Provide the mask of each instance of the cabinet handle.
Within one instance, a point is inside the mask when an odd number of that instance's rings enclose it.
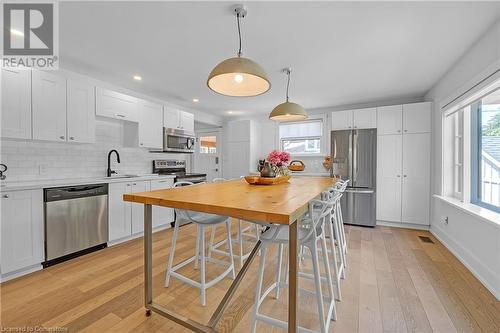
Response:
[[[406,175],[402,176],[406,178],[408,176]]]
[[[129,183],[127,183],[126,186],[131,186],[131,184]]]
[[[140,143],[140,146],[143,146],[143,143]]]
[[[70,137],[70,140],[75,140],[75,138],[74,137]]]
[[[398,133],[401,133],[401,130],[397,130]]]
[[[119,114],[114,115],[117,117],[125,118],[125,115]]]
[[[138,184],[134,183],[131,185],[135,185],[134,186]]]
[[[9,198],[9,196],[10,195],[6,194],[2,196],[5,198]]]
[[[63,140],[65,139],[65,136],[60,136],[59,138]]]
[[[398,175],[396,176],[399,178],[402,176]]]
[[[404,132],[408,132],[408,130],[404,130]]]

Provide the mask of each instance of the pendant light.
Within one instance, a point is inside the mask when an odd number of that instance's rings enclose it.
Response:
[[[280,104],[273,109],[269,116],[269,119],[279,121],[292,121],[303,120],[307,118],[308,116],[304,108],[300,105],[289,101],[289,88],[290,80],[291,68],[286,68],[282,70],[287,76],[286,96],[286,100],[284,103]]]
[[[247,9],[242,5],[237,5],[234,10],[236,16],[237,22],[239,42],[239,49],[236,57],[227,59],[219,63],[211,72],[207,81],[207,86],[212,90],[222,95],[239,97],[254,96],[262,94],[268,91],[271,85],[269,80],[265,72],[261,66],[252,60],[247,58],[242,57],[242,43],[240,25],[240,19],[247,15]]]

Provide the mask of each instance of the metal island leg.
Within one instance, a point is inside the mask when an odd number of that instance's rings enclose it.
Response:
[[[297,317],[297,306],[298,284],[298,262],[297,258],[298,250],[297,237],[298,221],[296,220],[291,224],[289,226],[289,292],[288,317],[288,333],[296,333],[298,324]]]

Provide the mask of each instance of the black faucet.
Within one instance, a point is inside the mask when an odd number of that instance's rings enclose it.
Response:
[[[117,163],[120,163],[120,158],[119,154],[116,149],[115,151],[114,149],[110,151],[109,150],[107,162],[107,177],[111,177],[112,174],[116,174],[116,171],[111,170],[110,166],[110,162],[111,156],[113,152],[116,153]]]

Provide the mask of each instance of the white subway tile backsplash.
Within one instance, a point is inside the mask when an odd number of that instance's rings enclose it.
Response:
[[[92,144],[83,144],[35,141],[26,141],[2,139],[0,143],[0,162],[8,165],[7,181],[24,181],[40,179],[54,179],[96,177],[105,176],[107,165],[107,154],[110,149],[116,149],[120,153],[121,163],[116,163],[116,157],[112,156],[112,169],[119,173],[142,174],[152,172],[152,160],[157,159],[174,159],[187,160],[188,170],[190,162],[189,155],[177,154],[151,153],[142,148],[124,147],[124,124],[119,121],[98,119],[96,123],[96,142]],[[44,174],[40,174],[40,164],[48,165]]]

